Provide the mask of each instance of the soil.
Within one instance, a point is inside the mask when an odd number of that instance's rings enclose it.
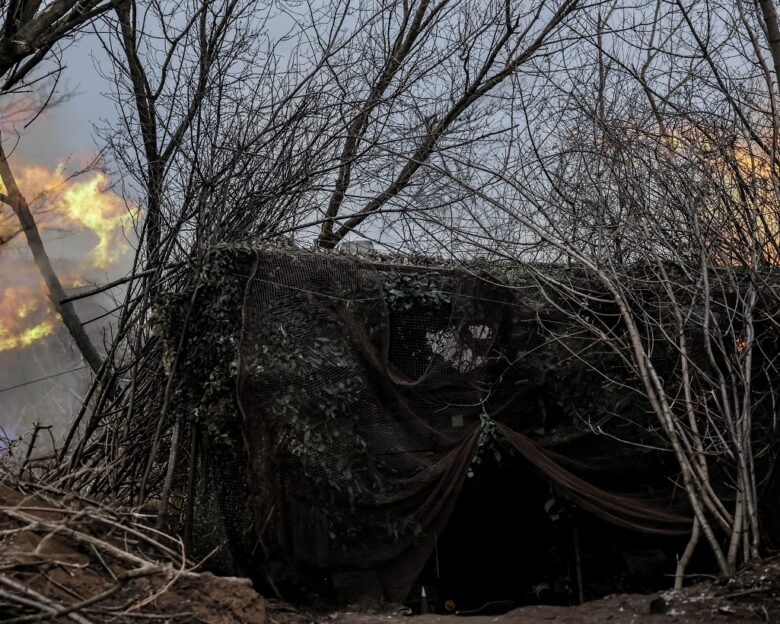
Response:
[[[528,606],[498,615],[400,615],[399,608],[387,607],[381,610],[350,608],[309,613],[276,601],[267,601],[255,592],[248,580],[182,570],[172,572],[173,552],[169,560],[145,547],[143,541],[127,529],[109,528],[86,513],[74,513],[74,506],[52,501],[51,497],[24,496],[19,490],[0,484],[0,622],[39,615],[42,609],[24,605],[19,596],[58,610],[115,589],[114,593],[79,611],[82,623],[169,622],[223,624],[546,624],[668,624],[703,624],[711,622],[780,622],[780,557],[754,563],[729,580],[710,582],[684,589],[649,595],[615,595],[573,607]],[[122,558],[121,552],[133,553],[151,564],[166,564],[165,572],[117,582],[130,570],[139,567]],[[68,526],[118,549],[93,548],[66,533]],[[60,523],[63,529],[53,530],[43,525],[27,524],[12,514],[20,510],[43,523]],[[34,620],[54,622],[74,621],[73,614]]]
[[[20,604],[19,597],[58,609],[89,599],[120,585],[117,592],[78,612],[90,623],[161,622],[224,624],[267,624],[266,603],[246,579],[215,576],[209,573],[184,572],[171,568],[172,561],[151,551],[144,552],[143,543],[132,534],[91,520],[88,512],[81,517],[65,513],[66,507],[52,506],[51,500],[35,496],[25,496],[17,490],[0,485],[0,623],[41,613],[41,609]],[[64,533],[71,527],[122,552],[141,556],[150,563],[168,565],[165,572],[131,579],[122,584],[117,582],[129,570],[137,567],[101,548],[94,548]],[[63,525],[61,530],[29,525],[9,516],[8,511],[24,513],[33,518]],[[36,621],[57,622],[72,621],[67,614],[57,619],[52,618]]]
[[[749,565],[731,579],[707,582],[677,591],[669,591],[647,595],[633,594],[614,595],[575,606],[566,607],[542,605],[527,606],[499,615],[477,615],[465,617],[456,615],[434,615],[402,616],[390,610],[369,612],[360,609],[334,611],[328,614],[306,614],[270,601],[268,610],[269,624],[325,624],[332,622],[342,624],[486,624],[593,624],[607,622],[611,624],[703,624],[712,622],[735,623],[747,622],[780,623],[780,556]]]

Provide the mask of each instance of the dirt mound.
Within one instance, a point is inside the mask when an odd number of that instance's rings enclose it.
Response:
[[[733,621],[737,619],[780,622],[780,556],[765,560],[754,562],[744,568],[732,578],[702,584],[679,591],[668,591],[656,597],[650,605],[652,611],[673,615],[705,616],[712,615],[728,616]]]
[[[594,624],[608,621],[612,624],[704,624],[710,622],[780,622],[780,557],[751,564],[733,578],[709,582],[681,590],[651,595],[615,595],[574,607],[527,606],[502,615],[478,615],[470,617],[431,615],[408,617],[390,611],[369,613],[349,610],[311,614],[275,602],[268,604],[254,591],[248,580],[195,572],[184,556],[179,541],[148,528],[139,514],[114,510],[52,490],[42,489],[30,492],[0,484],[0,622],[25,622],[132,623],[143,621],[221,624],[331,624],[389,624],[407,622],[418,624]]]
[[[248,580],[215,576],[208,573],[195,573],[183,553],[180,543],[147,527],[139,514],[111,510],[81,499],[61,497],[59,493],[44,489],[37,490],[34,494],[0,484],[0,622],[104,622],[125,623],[142,621],[223,624],[263,624],[267,622],[265,601],[253,590]]]
[[[649,595],[628,594],[614,595],[577,606],[566,607],[543,605],[526,606],[501,615],[488,614],[465,617],[454,615],[425,615],[410,617],[391,612],[365,612],[345,610],[326,614],[306,614],[283,608],[272,602],[269,606],[269,619],[277,624],[400,624],[404,622],[411,624],[598,624],[707,624],[711,622],[734,623],[760,622],[770,624],[780,621],[780,556],[771,559],[753,563],[742,570],[733,578],[707,582],[678,591],[670,591]]]

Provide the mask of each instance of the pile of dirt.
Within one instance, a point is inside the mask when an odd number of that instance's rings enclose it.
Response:
[[[411,624],[594,624],[608,622],[612,624],[692,624],[758,622],[767,624],[780,622],[780,556],[750,564],[732,578],[705,582],[677,591],[668,591],[649,595],[631,594],[612,595],[577,606],[568,607],[545,605],[525,606],[500,615],[488,613],[466,617],[455,615],[434,615],[405,616],[400,609],[367,613],[359,609],[338,611],[326,614],[301,613],[274,603],[269,603],[269,621],[273,624],[400,624],[404,622]]]
[[[0,622],[78,622],[82,624],[101,622],[125,623],[150,621],[162,622],[225,624],[266,624],[266,603],[254,590],[248,580],[195,572],[183,554],[180,543],[147,527],[139,515],[105,508],[88,501],[65,497],[48,489],[36,489],[35,493],[0,484]]]
[[[76,622],[83,624],[110,622],[120,624],[143,621],[221,624],[400,624],[407,621],[416,624],[591,624],[606,622],[613,624],[704,624],[710,622],[780,622],[780,557],[752,563],[731,579],[711,581],[681,590],[648,595],[615,595],[574,607],[526,606],[501,615],[485,614],[466,617],[455,615],[402,615],[402,609],[389,607],[379,611],[352,609],[311,613],[260,597],[248,580],[196,572],[182,553],[182,543],[149,528],[139,514],[111,509],[46,488],[31,490],[0,483],[0,622]]]
[[[701,584],[679,591],[669,591],[659,595],[649,604],[653,613],[694,617],[700,616],[704,619],[711,615],[725,616],[733,621],[739,620],[750,621],[780,622],[780,556],[754,562],[745,567],[733,577]]]

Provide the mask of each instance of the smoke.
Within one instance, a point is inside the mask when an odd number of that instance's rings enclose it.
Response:
[[[28,249],[23,234],[18,232],[0,247],[0,423],[6,438],[13,440],[39,423],[52,426],[52,438],[57,445],[70,426],[90,382],[90,373],[48,298],[47,290]],[[47,251],[66,291],[74,293],[125,275],[132,260],[133,220],[136,214],[109,186],[107,177],[99,170],[70,178],[66,165],[48,166],[11,161],[12,171],[37,220]],[[116,319],[116,297],[123,296],[120,290],[106,293],[76,301],[76,309],[98,349],[109,342],[111,325]],[[4,206],[0,232],[13,232],[15,216]],[[50,436],[38,436],[37,451],[48,451],[52,444]]]
[[[117,116],[112,100],[99,95],[105,84],[100,71],[84,71],[107,58],[99,38],[86,32],[68,48],[68,64],[57,81],[57,91],[50,100],[52,82],[42,82],[37,90],[3,98],[0,104],[0,129],[11,166],[35,216],[50,257],[65,290],[72,294],[122,276],[130,269],[134,237],[132,211],[110,187],[111,179],[96,169],[70,181],[68,174],[91,163],[93,123],[98,119],[110,120]],[[0,203],[0,426],[10,437],[18,437],[37,423],[53,425],[53,436],[57,444],[70,426],[90,382],[90,373],[48,299],[46,291],[13,212]],[[76,309],[83,322],[100,316],[117,306],[108,293],[76,302]],[[85,326],[100,351],[117,314],[110,314]],[[52,446],[48,435],[40,435],[38,444]],[[112,290],[113,296],[122,298],[122,289]],[[0,452],[4,444],[0,430]]]

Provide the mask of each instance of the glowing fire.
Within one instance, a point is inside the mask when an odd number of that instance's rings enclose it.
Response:
[[[107,269],[116,264],[129,249],[124,234],[123,226],[132,215],[123,200],[109,189],[108,179],[103,173],[93,172],[77,178],[69,178],[63,165],[52,170],[38,165],[12,166],[18,185],[35,215],[38,228],[43,232],[56,230],[87,234],[96,240],[81,264],[84,269]],[[38,276],[19,284],[19,269],[3,258],[0,271],[0,351],[22,348],[53,333],[59,319],[48,300],[45,286]],[[6,206],[0,216],[0,245],[17,247],[26,245],[15,217]],[[75,286],[80,279],[60,275],[63,285]],[[25,273],[36,269],[25,266]],[[0,191],[6,191],[0,183]]]
[[[91,266],[104,269],[114,264],[127,249],[123,234],[123,225],[129,215],[127,206],[121,198],[110,190],[107,177],[102,172],[94,172],[82,178],[69,179],[62,164],[53,170],[36,165],[20,167],[15,173],[18,185],[33,210],[38,213],[38,226],[40,230],[53,229],[90,232],[97,237],[97,244],[93,247],[89,260]]]
[[[56,319],[46,298],[41,296],[41,291],[39,287],[34,288],[26,285],[11,285],[5,287],[0,295],[0,351],[23,347],[49,335],[53,332]]]
[[[752,251],[756,250],[761,262],[780,266],[780,197],[773,183],[772,162],[759,145],[743,137],[732,139],[720,135],[714,127],[705,132],[696,126],[689,126],[676,130],[666,130],[657,134],[635,131],[634,135],[648,137],[664,148],[663,156],[673,160],[679,156],[681,165],[687,167],[689,162],[708,163],[709,171],[705,174],[713,186],[718,188],[722,204],[713,201],[711,215],[720,228],[723,257],[719,260],[737,265],[752,261]],[[727,150],[719,145],[713,136],[730,142]],[[771,146],[772,139],[769,135],[763,142]]]

